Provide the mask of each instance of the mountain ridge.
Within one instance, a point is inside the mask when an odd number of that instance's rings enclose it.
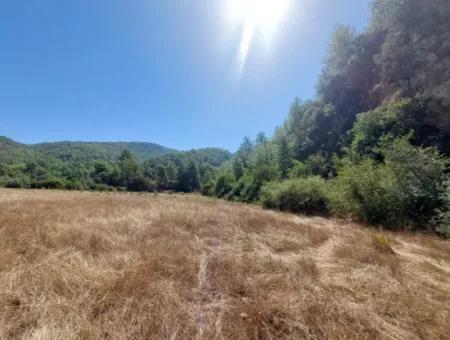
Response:
[[[105,142],[99,141],[71,141],[67,140],[51,142],[30,143],[30,144],[20,142],[6,136],[0,135],[0,162],[7,163],[18,160],[23,161],[37,160],[44,155],[56,158],[65,161],[111,161],[117,160],[123,150],[127,150],[133,153],[140,162],[144,162],[150,159],[163,155],[202,150],[218,150],[216,151],[232,153],[223,148],[213,147],[208,147],[196,149],[182,150],[173,149],[154,142],[126,141]]]

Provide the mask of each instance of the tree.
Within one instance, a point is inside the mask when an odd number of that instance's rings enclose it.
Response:
[[[244,172],[244,168],[243,163],[240,157],[234,157],[232,165],[234,177],[238,180],[243,176]]]
[[[268,142],[268,138],[266,136],[264,132],[259,132],[257,135],[257,136],[255,141],[256,145],[260,145],[265,144]]]
[[[168,182],[169,184],[168,178],[165,167],[161,166],[158,166],[156,169],[156,179],[157,187],[162,190],[166,190],[168,187]]]
[[[281,178],[283,179],[287,178],[289,170],[292,164],[292,160],[290,152],[289,145],[287,137],[283,134],[284,135],[281,135],[278,141],[278,166]]]
[[[121,154],[119,158],[120,180],[120,184],[127,187],[132,183],[135,178],[139,176],[139,165],[135,156],[128,150],[124,150]]]
[[[250,165],[250,157],[253,150],[253,144],[249,138],[245,137],[242,142],[238,151],[237,150],[236,156],[241,162],[244,169],[248,168]]]
[[[190,160],[187,165],[182,167],[179,172],[178,181],[178,190],[184,192],[194,192],[200,190],[200,181],[199,177],[198,168],[194,161]]]
[[[219,176],[216,182],[215,190],[215,194],[216,196],[221,198],[225,197],[232,191],[234,182],[234,179],[232,175],[228,173],[224,173],[220,175]]]

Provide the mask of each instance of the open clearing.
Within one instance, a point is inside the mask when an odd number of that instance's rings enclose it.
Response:
[[[0,339],[339,339],[439,339],[450,338],[450,244],[434,237],[401,233],[388,235],[389,243],[374,230],[349,223],[321,218],[310,218],[265,211],[257,207],[219,201],[198,196],[5,190],[0,191]]]

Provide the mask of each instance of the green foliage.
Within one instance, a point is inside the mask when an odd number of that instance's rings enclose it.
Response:
[[[352,216],[374,224],[382,224],[392,228],[411,226],[429,226],[437,208],[441,205],[441,196],[443,189],[444,172],[446,167],[446,161],[435,149],[412,146],[406,138],[396,139],[390,146],[386,146],[381,150],[386,163],[377,163],[373,160],[368,158],[356,163],[348,159],[342,160],[338,172],[338,176],[332,182],[329,196],[332,210],[336,214],[340,216]]]
[[[200,191],[202,195],[209,196],[214,196],[215,194],[215,189],[216,185],[215,181],[211,179],[211,180],[208,181],[201,186],[201,190]]]
[[[231,174],[227,173],[222,173],[224,174],[219,175],[216,182],[215,187],[215,195],[220,198],[224,198],[228,196],[231,192],[233,189],[234,182],[234,178]]]
[[[278,166],[281,178],[285,179],[288,175],[289,170],[292,164],[292,160],[288,141],[287,137],[283,134],[279,137],[279,138],[277,142],[278,150],[277,154]]]
[[[200,182],[204,183],[212,179],[217,167],[229,159],[232,155],[226,150],[211,148],[176,153],[168,149],[167,153],[159,155],[158,150],[162,152],[167,149],[156,148],[154,144],[142,143],[89,143],[67,142],[42,144],[30,146],[18,143],[4,137],[0,137],[0,186],[27,188],[47,188],[77,190],[122,190],[139,191],[172,190],[195,191],[199,190]],[[158,156],[150,159],[143,163],[144,153],[149,157],[152,153]],[[140,157],[136,157],[130,150],[136,150],[140,151]]]
[[[275,167],[271,167],[267,165],[261,165],[248,170],[247,170],[246,174],[242,177],[234,184],[233,189],[231,193],[228,198],[239,201],[245,202],[249,202],[258,201],[259,199],[262,186],[267,182],[272,180],[276,178],[277,174],[277,170]]]
[[[407,110],[411,103],[411,100],[406,100],[395,101],[377,108],[371,111],[359,114],[355,123],[351,131],[352,139],[351,144],[346,152],[353,156],[367,156],[376,160],[382,160],[380,140],[381,142],[382,136],[385,141],[404,135],[408,132],[405,124],[400,120],[403,112]]]
[[[63,179],[54,177],[48,177],[48,178],[40,180],[34,181],[30,184],[31,188],[36,188],[55,189],[65,189],[67,186],[67,184]]]
[[[138,175],[132,179],[127,185],[127,190],[132,191],[140,192],[147,191],[152,191],[154,190],[154,186],[151,180],[148,179],[141,175]]]
[[[305,162],[305,165],[307,169],[309,175],[316,176],[327,177],[328,174],[330,170],[329,167],[327,159],[320,153],[318,153],[308,157]]]
[[[120,185],[126,188],[134,187],[133,183],[140,175],[140,168],[136,158],[130,151],[124,150],[120,156],[119,159],[120,179]]]
[[[54,143],[45,143],[26,146],[29,150],[50,156],[63,161],[76,162],[82,162],[103,161],[112,162],[117,160],[125,149],[134,155],[140,163],[151,158],[165,154],[174,153],[177,151],[152,143],[122,142],[111,143],[99,142],[56,142]]]
[[[198,167],[194,161],[190,161],[186,166],[181,168],[178,173],[178,181],[177,190],[184,192],[194,192],[199,191],[200,187],[200,180],[198,171]]]
[[[282,182],[270,182],[262,188],[261,200],[263,207],[295,212],[300,212],[308,214],[324,214],[328,212],[327,183],[321,178],[317,176],[312,177],[287,180]]]
[[[299,178],[303,178],[309,176],[310,174],[309,170],[305,163],[297,160],[293,160],[293,164],[289,171],[288,177],[291,179]]]
[[[434,217],[433,223],[435,227],[436,232],[442,236],[446,238],[450,239],[450,180],[448,180],[445,186],[446,188],[441,197],[443,204],[437,209],[435,219]]]
[[[308,157],[304,162],[296,160],[293,160],[293,164],[289,171],[289,178],[301,178],[311,176],[320,176],[324,178],[327,178],[331,170],[328,160],[320,154],[315,154]]]
[[[389,223],[397,219],[401,210],[401,202],[399,197],[397,197],[395,187],[395,175],[387,167],[376,164],[372,159],[366,159],[358,163],[353,163],[348,160],[339,168],[337,177],[331,183],[329,197],[331,209],[334,214],[340,217],[350,217],[368,221],[370,223]]]

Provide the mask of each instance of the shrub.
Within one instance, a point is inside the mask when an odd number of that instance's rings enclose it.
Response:
[[[207,196],[214,196],[215,184],[214,180],[209,180],[201,186],[201,194]]]
[[[365,159],[356,163],[346,159],[338,166],[338,177],[332,181],[329,197],[332,211],[339,216],[356,217],[373,224],[381,224],[391,227],[399,227],[414,226],[422,228],[429,226],[437,208],[442,206],[443,181],[446,162],[434,148],[413,147],[406,138],[401,138],[392,142],[391,146],[383,146],[382,153],[385,163],[377,163],[371,159]]]
[[[327,188],[327,184],[324,180],[317,176],[304,178],[293,179],[282,182],[271,182],[265,185],[262,189],[261,200],[264,207],[269,208],[273,208],[286,211],[299,212],[310,214],[320,214],[327,213],[328,209]]]
[[[401,204],[398,192],[395,188],[395,177],[391,170],[383,165],[379,165],[370,159],[366,159],[361,162],[356,164],[349,162],[339,169],[337,178],[331,181],[329,193],[330,206],[333,213],[339,217],[348,217],[366,221],[370,223],[380,223],[384,222],[388,223],[400,217],[401,211]]]
[[[215,188],[215,192],[216,196],[222,198],[229,194],[232,191],[233,187],[234,179],[232,175],[227,173],[224,174],[218,177]]]
[[[330,168],[327,159],[321,153],[317,153],[308,157],[305,162],[305,164],[307,171],[308,175],[315,176],[327,177],[330,171]]]
[[[382,156],[379,143],[382,138],[391,140],[400,136],[405,135],[408,131],[403,122],[399,118],[402,112],[407,111],[411,105],[411,100],[403,99],[398,101],[394,101],[367,112],[359,114],[350,133],[352,137],[351,145],[347,148],[347,152],[355,156],[367,156],[377,160],[381,160]]]
[[[91,185],[90,190],[97,191],[114,191],[114,188],[102,183],[93,183],[95,184]],[[65,187],[68,189],[70,189],[67,186]]]
[[[41,180],[32,181],[31,186],[33,188],[56,189],[64,189],[66,186],[64,179],[55,177],[49,177]]]
[[[154,187],[153,183],[148,179],[142,176],[137,176],[137,177],[130,181],[127,188],[129,191],[140,192],[149,191],[153,191]]]
[[[4,178],[1,182],[0,180],[1,185],[7,188],[28,188],[29,186],[29,179],[26,178],[22,176],[18,176],[20,177],[13,177],[15,178],[8,177]]]
[[[446,184],[446,189],[442,196],[442,200],[443,204],[436,212],[436,216],[433,221],[435,227],[435,231],[443,237],[449,239],[450,239],[450,180],[448,180]]]
[[[297,160],[293,160],[293,165],[288,174],[289,178],[293,179],[296,178],[303,178],[308,176],[309,175],[309,171],[307,166],[302,162]]]
[[[268,182],[272,179],[276,177],[276,170],[266,165],[261,165],[256,167],[250,171],[246,172],[244,176],[240,178],[234,186],[230,198],[238,200],[244,202],[251,202],[258,201],[260,198],[261,189],[264,184]]]
[[[408,137],[398,139],[387,147],[384,147],[383,152],[386,166],[395,174],[396,182],[398,189],[401,193],[401,197],[405,211],[405,216],[411,220],[420,223],[429,223],[431,218],[435,215],[436,210],[442,206],[442,196],[445,190],[445,170],[448,164],[448,159],[446,159],[434,148],[413,147],[408,141]]]

